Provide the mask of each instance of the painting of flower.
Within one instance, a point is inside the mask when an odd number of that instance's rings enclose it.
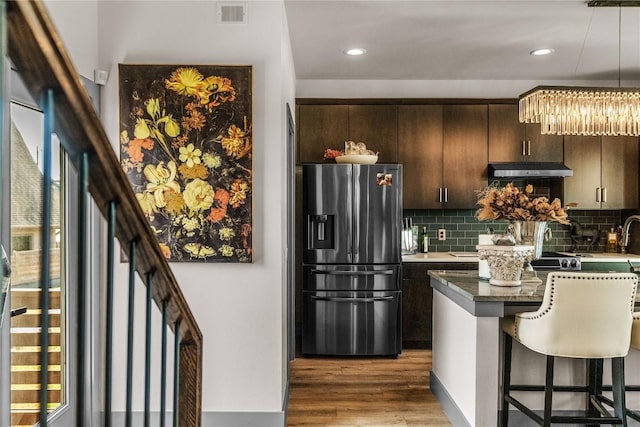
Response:
[[[170,262],[252,262],[252,66],[160,65],[141,65],[119,64],[120,133],[120,159],[140,206],[157,237],[161,251]]]

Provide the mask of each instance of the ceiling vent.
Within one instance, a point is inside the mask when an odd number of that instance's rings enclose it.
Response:
[[[217,3],[217,22],[223,24],[246,24],[247,20],[247,3]]]

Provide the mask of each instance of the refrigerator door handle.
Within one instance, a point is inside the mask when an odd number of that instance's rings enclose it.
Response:
[[[354,297],[356,298],[342,297],[327,297],[311,296],[311,300],[322,301],[338,302],[355,303],[368,303],[382,301],[390,301],[394,299],[394,296],[390,296],[367,298],[362,298]]]
[[[336,275],[359,275],[363,276],[380,275],[392,275],[395,271],[391,269],[384,270],[364,271],[355,271],[333,270],[320,270],[314,269],[310,271],[313,274]]]

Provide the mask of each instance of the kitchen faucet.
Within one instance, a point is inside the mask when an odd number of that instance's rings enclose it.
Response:
[[[621,239],[621,246],[625,248],[628,246],[629,242],[629,230],[631,223],[635,221],[640,222],[640,215],[630,215],[625,221],[623,228]]]

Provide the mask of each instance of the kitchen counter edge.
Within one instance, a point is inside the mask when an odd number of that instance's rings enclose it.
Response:
[[[402,255],[402,263],[440,263],[445,262],[450,263],[463,262],[478,262],[477,254],[471,253],[466,253],[463,255],[452,255],[447,252],[430,252],[426,254],[408,255]],[[587,256],[580,256],[581,263],[592,263],[625,262],[629,261],[633,263],[640,263],[640,255],[636,254],[602,253],[594,253]]]

